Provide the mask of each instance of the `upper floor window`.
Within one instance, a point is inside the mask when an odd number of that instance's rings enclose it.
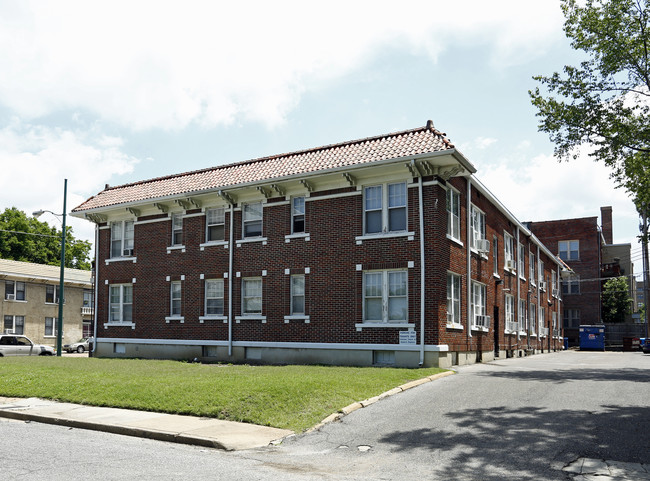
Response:
[[[209,316],[224,315],[224,279],[212,279],[205,281],[205,315]]]
[[[293,197],[291,200],[292,232],[293,234],[302,233],[306,232],[305,223],[305,197],[299,196],[301,197]]]
[[[402,270],[391,270],[387,271],[374,271],[365,273],[363,290],[364,294],[364,321],[381,322],[406,322],[408,317],[407,287],[407,272]]]
[[[110,301],[109,322],[116,323],[131,323],[133,320],[132,314],[133,294],[133,288],[132,284],[122,284],[118,285],[110,285]]]
[[[446,192],[447,225],[447,234],[452,238],[460,240],[461,233],[460,232],[460,194],[456,191],[450,188],[448,188]]]
[[[206,210],[206,242],[219,241],[223,241],[225,238],[225,209],[223,208],[214,208]]]
[[[499,269],[498,262],[498,239],[496,235],[493,238],[493,274],[498,276]]]
[[[514,238],[510,235],[508,233],[504,233],[504,267],[507,269],[515,269],[514,258]]]
[[[59,287],[60,286],[46,285],[46,297],[45,302],[48,303],[58,303],[59,301],[59,296],[60,292]]]
[[[557,273],[554,271],[551,272],[552,291],[552,295],[555,297],[559,296],[558,295],[557,280]]]
[[[484,213],[472,204],[471,209],[470,236],[471,248],[478,249],[483,247],[479,245],[479,241],[486,240],[486,218]]]
[[[172,216],[172,246],[183,245],[183,213],[173,213]]]
[[[25,282],[7,280],[5,283],[5,300],[25,300]]]
[[[566,328],[579,327],[581,323],[580,318],[580,309],[563,309],[563,326]]]
[[[24,335],[24,326],[25,316],[20,316],[4,315],[4,334],[13,334]]]
[[[518,249],[518,272],[520,277],[524,277],[525,275],[525,249],[523,244],[519,244]]]
[[[117,221],[115,222],[111,222],[111,257],[113,258],[133,255],[134,241],[134,221]]]
[[[243,204],[243,238],[258,237],[262,237],[262,227],[263,213],[262,202]]]
[[[291,315],[305,315],[305,275],[291,275]]]
[[[536,283],[537,278],[536,275],[536,255],[531,252],[529,252],[529,278],[531,283]]]
[[[538,279],[541,284],[544,280],[544,263],[540,258],[539,262],[538,275]],[[546,287],[545,285],[544,288]]]
[[[258,315],[262,314],[262,278],[246,278],[242,280],[242,315]]]
[[[570,240],[568,241],[558,241],[558,248],[559,256],[562,260],[567,261],[579,260],[579,240]]]
[[[83,293],[83,303],[82,307],[91,308],[92,308],[94,304],[93,301],[93,291],[91,290],[84,290]]]
[[[461,276],[451,273],[447,273],[447,324],[460,325],[461,323]]]
[[[401,183],[389,184],[366,187],[364,190],[364,210],[365,234],[374,234],[390,232],[406,231],[406,182]]]

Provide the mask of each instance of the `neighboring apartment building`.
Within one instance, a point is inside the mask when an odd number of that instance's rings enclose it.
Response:
[[[231,361],[415,366],[446,366],[562,348],[561,305],[557,281],[562,263],[474,177],[475,168],[429,121],[426,127],[114,187],[109,187],[74,209],[72,214],[97,223],[97,355],[121,357],[198,358]]]
[[[4,259],[0,259],[0,286],[3,300],[0,306],[0,314],[3,320],[2,332],[26,335],[34,342],[56,346],[60,273],[60,267]],[[90,271],[74,269],[65,269],[64,277],[63,344],[76,341],[91,334],[93,314],[93,294]]]
[[[601,207],[601,226],[597,217],[555,220],[542,222],[527,222],[527,226],[551,251],[556,253],[571,269],[572,273],[565,273],[561,283],[563,303],[563,326],[570,345],[577,345],[579,341],[579,326],[598,324],[602,322],[602,286],[606,278],[617,276],[627,276],[630,281],[630,295],[634,292],[633,266],[630,254],[631,244],[613,244],[612,207]]]

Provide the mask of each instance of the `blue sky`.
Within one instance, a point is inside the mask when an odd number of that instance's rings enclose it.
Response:
[[[63,178],[68,178],[69,209],[103,189],[105,184],[114,185],[422,126],[430,119],[478,169],[477,176],[521,221],[600,216],[600,205],[614,206],[614,242],[633,242],[632,259],[641,272],[640,249],[636,243],[639,219],[626,193],[613,187],[606,168],[583,157],[570,163],[558,164],[547,136],[537,131],[537,121],[527,91],[535,87],[534,74],[549,74],[581,59],[564,38],[559,0],[541,0],[533,3],[511,0],[451,2],[435,1],[331,1],[315,7],[312,2],[284,1],[269,2],[147,1],[0,1],[0,166],[0,208],[15,206],[29,213],[40,208],[62,212]],[[93,223],[71,218],[76,236],[93,239]],[[55,217],[42,218],[56,225]]]

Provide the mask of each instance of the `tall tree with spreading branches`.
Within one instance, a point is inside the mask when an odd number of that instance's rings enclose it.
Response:
[[[573,48],[586,54],[586,60],[576,66],[565,66],[563,73],[534,77],[541,85],[529,93],[540,120],[539,130],[548,133],[555,146],[555,156],[562,161],[579,156],[581,146],[587,146],[588,155],[610,167],[615,184],[629,192],[640,213],[647,216],[650,200],[650,0],[560,0],[565,19],[564,30]]]

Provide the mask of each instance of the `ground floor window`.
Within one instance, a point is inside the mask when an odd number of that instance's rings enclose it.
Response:
[[[505,295],[505,322],[506,322],[505,326],[506,330],[513,332],[518,330],[517,324],[515,320],[514,308],[515,306],[514,300],[514,296],[510,295]]]
[[[305,315],[305,275],[291,275],[291,315]]]
[[[220,315],[224,314],[224,279],[211,279],[205,281],[205,316]]]
[[[451,273],[447,273],[447,324],[452,325],[461,325],[461,276]]]
[[[45,320],[45,329],[44,336],[47,337],[53,337],[57,336],[58,332],[57,318],[51,317],[46,317]]]
[[[133,321],[132,316],[133,290],[132,284],[122,284],[118,285],[110,285],[110,306],[109,321],[113,323],[130,323]]]
[[[242,315],[258,315],[262,314],[262,278],[245,278],[242,282]]]
[[[407,313],[408,309],[407,292],[407,272],[404,270],[387,270],[385,271],[373,271],[364,273],[364,284],[363,288],[364,296],[364,321],[369,322],[406,322],[408,317]]]
[[[472,317],[472,322],[474,326],[489,327],[488,319],[486,315],[486,285],[474,282],[472,284],[472,297],[471,301]]]
[[[564,328],[575,328],[580,326],[580,309],[564,309],[563,313],[564,315],[563,322]]]
[[[519,299],[518,320],[518,326],[520,330],[527,330],[528,326],[527,324],[526,313],[526,301],[522,299]]]

